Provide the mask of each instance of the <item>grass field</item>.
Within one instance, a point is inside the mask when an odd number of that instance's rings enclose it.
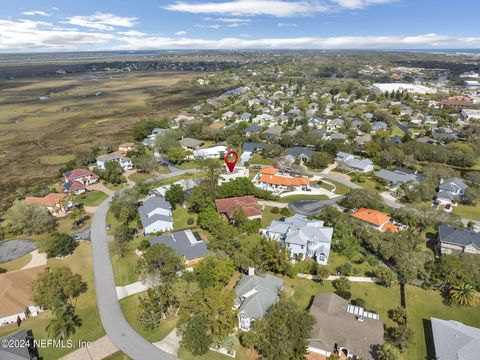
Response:
[[[87,282],[88,286],[87,292],[81,295],[78,299],[76,310],[77,315],[82,319],[83,324],[71,338],[74,344],[80,340],[85,341],[93,341],[101,337],[105,334],[97,310],[93,277],[91,247],[89,242],[85,241],[81,241],[79,245],[72,255],[64,259],[48,259],[48,267],[65,266],[70,267],[73,272],[81,275],[83,280]],[[22,322],[20,329],[31,329],[36,339],[50,339],[45,329],[49,322],[51,317],[51,311],[45,311],[36,317],[28,319]],[[75,349],[51,347],[39,348],[40,356],[45,360],[55,360]],[[19,330],[16,326],[10,326],[8,327],[0,327],[0,336],[9,333]]]
[[[139,280],[139,276],[137,272],[137,265],[138,257],[135,253],[135,250],[138,246],[143,237],[139,237],[131,241],[128,245],[128,249],[125,256],[122,258],[115,254],[111,254],[112,265],[114,276],[116,286],[124,286],[135,282]]]
[[[92,216],[87,214],[86,218],[82,224],[78,228],[74,226],[74,221],[68,218],[69,217],[61,219],[57,221],[58,226],[57,227],[57,231],[60,232],[70,234],[74,234],[85,230],[89,228],[91,224],[92,220]]]
[[[306,194],[301,194],[297,195],[292,195],[278,198],[280,202],[286,203],[297,200],[325,200],[329,199],[329,197],[323,194],[310,195]]]
[[[155,329],[151,331],[145,331],[142,325],[138,319],[139,298],[145,295],[145,293],[139,293],[134,295],[130,296],[119,301],[122,310],[128,322],[132,327],[136,331],[143,337],[149,341],[154,342],[158,341],[162,339],[175,328],[178,319],[169,319],[161,320],[159,326]]]
[[[268,165],[272,165],[273,163],[273,159],[267,158],[264,157],[258,154],[254,154],[252,158],[250,159],[249,163],[252,164]]]
[[[61,165],[67,163],[67,162],[75,159],[75,155],[71,154],[67,155],[45,155],[40,157],[40,160],[41,164],[48,165]]]
[[[473,307],[466,308],[460,307],[451,307],[443,304],[441,296],[438,291],[430,290],[424,290],[420,288],[412,286],[407,286],[407,301],[408,319],[409,325],[414,332],[412,344],[404,355],[404,358],[410,360],[422,360],[427,358],[427,353],[432,359],[432,344],[428,334],[431,329],[430,318],[435,317],[442,319],[459,321],[467,325],[476,327],[480,327],[480,305]]]
[[[350,257],[347,257],[343,255],[338,254],[333,251],[331,251],[329,256],[327,268],[329,269],[331,274],[336,275],[336,268],[346,262],[350,262],[352,265],[352,267],[357,270],[350,276],[371,276],[370,272],[374,269],[367,261],[362,262],[364,263],[357,264],[353,261],[362,256],[359,252]]]
[[[189,213],[187,209],[182,206],[177,206],[177,207],[173,212],[174,226],[174,230],[195,226],[197,224],[197,220],[198,214],[193,213]],[[188,219],[191,218],[194,220],[193,224],[188,224]]]
[[[120,351],[117,352],[103,359],[104,360],[131,360],[131,358],[127,356],[127,355]]]
[[[51,76],[4,79],[1,85],[0,111],[2,115],[0,122],[0,162],[3,172],[0,182],[0,204],[4,204],[13,197],[14,191],[19,186],[30,188],[42,182],[51,182],[57,179],[59,166],[72,159],[86,154],[98,146],[106,145],[116,148],[120,142],[131,141],[129,130],[134,122],[148,118],[161,119],[174,116],[182,109],[196,103],[200,99],[205,99],[222,91],[214,87],[193,87],[190,82],[193,77],[198,76],[199,72],[136,71],[104,75],[92,73],[88,78],[83,74],[70,74],[66,76]],[[49,94],[47,101],[40,101],[39,97]]]
[[[7,262],[1,263],[0,264],[0,268],[4,268],[8,271],[12,271],[21,269],[24,266],[29,263],[32,258],[32,254],[27,254],[23,256],[20,256],[22,257]]]
[[[273,207],[267,206],[265,206],[262,213],[261,225],[263,229],[264,228],[270,225],[273,220],[276,220],[281,218],[285,216],[280,214],[280,212],[276,213],[272,212]]]
[[[351,189],[347,186],[338,182],[334,181],[335,180],[326,179],[327,182],[335,185],[336,189],[335,189],[334,193],[338,195],[343,195],[347,194],[350,190]],[[333,189],[331,185],[323,182],[319,185],[318,186],[327,190],[332,191]]]
[[[480,220],[480,204],[475,205],[477,206],[463,205],[458,205],[453,207],[453,213],[458,215],[462,218],[473,220]]]
[[[75,200],[76,203],[81,203],[85,206],[92,206],[92,207],[100,205],[108,196],[104,193],[100,191],[90,191],[83,194],[78,195]]]

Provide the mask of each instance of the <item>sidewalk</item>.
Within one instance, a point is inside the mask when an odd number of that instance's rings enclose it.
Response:
[[[106,335],[101,338],[97,340],[92,342],[90,348],[84,347],[74,351],[59,359],[61,360],[84,360],[88,359],[93,360],[101,360],[119,351],[113,344]]]
[[[117,286],[116,289],[118,300],[120,300],[131,295],[133,295],[147,290],[148,288],[147,284],[145,284],[140,281],[124,286]]]
[[[156,346],[164,351],[169,353],[173,355],[176,355],[179,347],[180,345],[180,339],[177,335],[176,333],[176,329],[175,327],[163,340],[159,341],[152,344]]]
[[[30,253],[32,256],[31,260],[25,265],[21,268],[22,270],[27,269],[28,269],[40,266],[45,266],[47,263],[47,258],[45,253],[39,253],[39,250],[35,250]]]

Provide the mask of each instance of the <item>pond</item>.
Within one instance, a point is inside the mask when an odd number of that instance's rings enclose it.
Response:
[[[10,240],[0,241],[0,263],[9,261],[14,260],[29,253],[33,251],[37,248],[35,240],[13,239],[14,240]]]

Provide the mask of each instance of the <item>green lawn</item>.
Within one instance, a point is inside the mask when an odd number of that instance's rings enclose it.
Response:
[[[205,176],[205,172],[199,172],[197,173],[187,174],[170,177],[170,178],[157,181],[151,184],[149,184],[149,189],[154,189],[160,186],[168,185],[180,180],[185,179],[190,179],[197,178]]]
[[[350,262],[352,265],[352,267],[357,270],[350,276],[371,276],[370,272],[374,269],[366,260],[363,263],[357,264],[354,261],[364,256],[358,252],[351,257],[347,257],[343,255],[338,254],[332,251],[331,251],[329,256],[327,268],[329,269],[331,274],[336,275],[336,268],[346,262]]]
[[[262,213],[261,225],[263,229],[264,228],[270,225],[272,221],[281,218],[285,216],[279,213],[281,212],[275,213],[272,212],[273,207],[269,206],[265,206]],[[280,208],[279,211],[281,210]]]
[[[81,203],[85,206],[89,206],[93,207],[98,206],[108,197],[104,192],[98,191],[94,190],[96,191],[91,191],[78,195],[75,200],[76,203]]]
[[[128,177],[128,179],[136,183],[141,183],[146,181],[156,176],[155,174],[149,173],[140,173],[136,172]],[[163,166],[162,168],[164,168]]]
[[[385,288],[379,285],[371,283],[352,283],[351,286],[352,299],[361,298],[366,301],[366,310],[372,311],[378,313],[382,321],[389,326],[394,324],[388,317],[388,310],[396,307],[400,305],[400,291],[398,286],[393,288]],[[313,296],[322,292],[328,292],[333,291],[332,282],[328,281],[320,282],[311,280],[296,278],[285,278],[285,287],[287,294],[287,299],[291,299],[299,308],[304,309],[308,307]]]
[[[60,266],[67,266],[71,268],[73,272],[81,275],[83,280],[88,283],[88,290],[78,298],[76,309],[76,313],[82,320],[83,324],[71,338],[75,345],[79,340],[86,341],[93,341],[105,335],[97,310],[93,277],[92,260],[90,243],[86,241],[80,241],[80,244],[72,255],[63,259],[49,259],[47,265],[51,267]],[[32,329],[33,334],[37,340],[50,338],[45,329],[51,318],[51,311],[45,311],[38,316],[26,320],[20,325],[20,329]],[[76,349],[56,347],[45,347],[39,349],[40,356],[45,360],[55,360]],[[9,326],[7,327],[0,327],[0,336],[6,334],[19,330],[16,326]]]
[[[280,202],[286,203],[297,200],[326,200],[330,198],[327,195],[321,194],[310,195],[306,194],[301,194],[297,195],[292,195],[278,198]]]
[[[135,254],[135,250],[138,246],[141,240],[146,239],[143,237],[139,237],[131,241],[128,245],[128,249],[126,255],[122,258],[115,254],[111,254],[112,265],[114,276],[116,286],[124,286],[135,282],[139,280],[137,269],[138,256]]]
[[[181,164],[177,165],[174,165],[178,168],[183,169],[193,169],[197,168],[200,169],[204,165],[204,161],[194,160],[190,161],[186,161]],[[220,159],[219,162],[221,161]],[[223,165],[223,160],[222,163]]]
[[[196,225],[197,224],[197,220],[198,214],[193,213],[189,213],[187,209],[182,206],[177,205],[177,207],[173,212],[174,226],[174,230],[181,229],[188,227],[192,227]],[[194,220],[193,224],[188,224],[188,220],[189,218],[193,218]]]
[[[32,254],[27,254],[21,257],[7,262],[1,263],[0,264],[0,268],[3,268],[9,271],[19,270],[20,269],[28,263],[29,263],[32,258]]]
[[[171,319],[161,320],[159,326],[153,330],[149,331],[145,331],[142,325],[138,319],[138,314],[139,298],[146,293],[140,293],[128,297],[121,300],[119,302],[123,313],[128,322],[141,336],[145,338],[150,342],[154,342],[162,340],[165,337],[175,328],[178,319]]]
[[[352,182],[356,183],[362,187],[375,193],[379,191],[376,188],[379,184],[375,181],[369,178],[365,177],[363,177],[363,180],[365,181],[359,181],[354,178],[352,178]]]
[[[113,184],[109,183],[105,183],[105,186],[109,189],[113,191],[117,191],[122,189],[126,187],[127,185],[127,183]]]
[[[335,184],[336,190],[333,192],[338,195],[343,195],[347,194],[350,190],[351,189],[347,186],[338,182],[334,181],[335,180],[326,179],[325,181],[329,183]],[[327,190],[331,191],[333,190],[332,186],[326,183],[323,183],[319,185],[318,186]]]
[[[92,215],[87,214],[85,219],[83,222],[78,228],[74,226],[74,224],[73,220],[72,220],[67,217],[68,218],[59,219],[57,222],[57,231],[62,233],[73,234],[83,231],[89,228],[91,224],[92,220]]]
[[[474,220],[480,220],[480,203],[475,206],[465,205],[458,205],[453,207],[453,213],[458,215],[462,218]]]
[[[438,291],[430,290],[424,290],[418,287],[411,286],[407,286],[407,300],[408,322],[414,333],[412,343],[404,355],[404,359],[413,360],[421,360],[426,359],[427,353],[427,343],[425,334],[425,330],[430,331],[430,317],[436,317],[442,319],[459,321],[467,325],[476,327],[480,327],[480,305],[465,308],[461,307],[449,307],[442,302],[442,297]],[[428,346],[431,350],[431,342],[429,338]]]
[[[131,360],[131,358],[127,356],[127,355],[120,351],[119,351],[103,359],[106,360]]]
[[[269,158],[266,158],[258,154],[254,154],[252,158],[250,159],[249,164],[253,164],[268,165],[272,165],[273,163],[273,159]]]
[[[66,163],[76,158],[76,156],[72,154],[67,154],[69,155],[45,155],[40,157],[40,163],[46,165],[61,165]]]

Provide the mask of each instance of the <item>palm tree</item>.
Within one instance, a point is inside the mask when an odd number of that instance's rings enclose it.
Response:
[[[79,206],[74,206],[70,212],[69,217],[70,219],[74,221],[74,224],[77,229],[80,222],[83,218],[85,216],[86,212],[84,208]]]
[[[75,313],[73,307],[69,306],[65,308],[57,308],[54,312],[55,316],[46,327],[49,336],[63,340],[65,340],[76,333],[76,328],[82,326],[82,321]]]
[[[452,300],[456,303],[462,306],[470,306],[476,304],[478,300],[478,294],[475,288],[471,285],[466,283],[459,284],[461,285],[452,286],[449,291],[449,295]]]

